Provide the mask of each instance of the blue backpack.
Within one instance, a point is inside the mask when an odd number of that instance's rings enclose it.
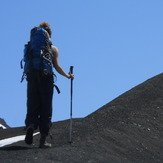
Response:
[[[30,41],[25,45],[24,50],[24,57],[22,61],[21,62],[21,66],[23,69],[22,62],[23,61],[25,62],[24,66],[24,70],[22,78],[22,81],[29,73],[30,75],[30,71],[33,70],[33,69],[42,71],[45,75],[52,75],[53,73],[52,53],[51,46],[52,44],[50,40],[49,41],[49,36],[47,32],[44,28],[43,28],[36,27],[31,30],[30,39]]]

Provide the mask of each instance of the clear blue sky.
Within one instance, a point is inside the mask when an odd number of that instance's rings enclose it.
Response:
[[[73,64],[75,77],[74,84],[73,109],[73,118],[84,117],[95,111],[99,108],[130,89],[148,79],[162,72],[163,52],[163,0],[69,0],[37,0],[1,0],[0,20],[1,22],[0,29],[1,33],[0,42],[1,43],[0,50],[1,59],[0,60],[0,117],[4,119],[10,127],[24,126],[24,121],[26,113],[26,80],[21,85],[20,81],[22,73],[19,63],[23,56],[23,46],[29,39],[29,33],[31,28],[38,26],[40,22],[45,21],[50,23],[53,31],[52,42],[59,48],[60,56],[60,64],[66,72],[69,72],[69,67]],[[55,91],[53,101],[53,121],[57,121],[64,120],[69,118],[70,104],[70,81],[56,73],[58,77],[57,84],[61,90],[60,96]]]

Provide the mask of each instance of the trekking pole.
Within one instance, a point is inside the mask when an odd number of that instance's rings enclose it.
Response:
[[[72,104],[73,90],[73,80],[71,77],[70,90],[70,131],[69,135],[70,133],[69,138],[69,143],[72,143]],[[70,74],[73,74],[73,66],[70,66]]]

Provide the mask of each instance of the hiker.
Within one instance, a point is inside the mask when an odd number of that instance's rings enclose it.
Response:
[[[52,124],[51,122],[52,114],[52,108],[53,86],[54,88],[52,67],[54,67],[58,73],[64,76],[69,79],[73,79],[75,75],[66,73],[62,68],[59,63],[59,59],[58,49],[54,46],[52,44],[50,40],[52,33],[50,26],[47,22],[42,22],[39,26],[32,29],[31,32],[30,40],[26,46],[25,44],[24,56],[25,64],[24,73],[27,78],[27,112],[25,121],[26,127],[26,135],[25,140],[26,144],[33,144],[33,133],[38,127],[40,132],[40,138],[39,147],[42,148],[51,147],[51,144],[46,142],[46,139],[49,133],[49,130]]]

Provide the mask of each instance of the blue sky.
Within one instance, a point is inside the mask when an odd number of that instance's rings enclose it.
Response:
[[[1,51],[0,70],[1,77],[0,84],[0,117],[4,119],[10,127],[24,126],[24,121],[26,113],[26,81],[20,83],[22,72],[19,63],[23,56],[23,46],[29,39],[29,33],[31,28],[38,26],[40,22],[45,21],[49,22],[53,31],[52,40],[53,44],[59,48],[60,58],[60,64],[66,72],[69,72],[69,67],[73,64],[75,77],[74,83],[73,106],[73,118],[84,117],[95,111],[118,96],[146,80],[162,72],[163,50],[163,23],[162,19],[163,15],[163,0],[99,0],[46,0],[30,0],[26,1],[18,0],[2,0],[1,5],[0,16],[1,24],[0,29],[1,33],[0,46]],[[58,77],[57,84],[61,90],[61,94],[58,95],[56,91],[54,92],[53,103],[53,121],[67,120],[70,116],[70,81],[56,73]]]

